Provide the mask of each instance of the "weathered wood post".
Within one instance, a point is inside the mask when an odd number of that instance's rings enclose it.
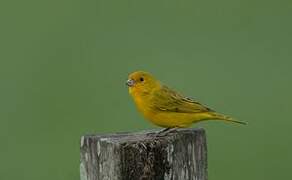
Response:
[[[202,129],[181,129],[176,132],[169,133],[166,136],[158,137],[148,132],[138,133],[121,133],[105,135],[86,135],[81,138],[81,155],[80,172],[81,180],[207,180],[207,151],[205,131]]]

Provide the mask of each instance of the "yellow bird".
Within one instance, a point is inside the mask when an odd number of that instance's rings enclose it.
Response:
[[[129,92],[133,98],[138,109],[142,113],[146,119],[150,120],[153,123],[161,127],[165,127],[166,129],[187,127],[194,123],[207,120],[222,120],[227,122],[231,122],[243,124],[247,124],[244,122],[238,121],[228,116],[218,113],[213,110],[190,98],[186,97],[182,95],[162,84],[151,75],[150,73],[142,71],[137,71],[130,74],[128,79],[126,83],[129,88]]]

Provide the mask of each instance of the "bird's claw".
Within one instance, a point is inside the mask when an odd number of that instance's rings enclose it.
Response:
[[[156,133],[157,138],[158,137],[162,137],[168,135],[169,133],[176,132],[178,128],[179,127],[175,127],[171,128],[166,128],[161,130]]]

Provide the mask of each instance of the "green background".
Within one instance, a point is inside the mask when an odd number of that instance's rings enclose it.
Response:
[[[137,70],[143,70],[151,72],[165,84],[219,111],[249,122],[249,126],[242,126],[217,122],[206,122],[194,125],[205,128],[207,132],[208,146],[209,180],[234,179],[238,180],[251,179],[258,180],[291,179],[291,109],[292,23],[292,1],[235,0],[181,1],[168,0],[142,1],[55,0],[47,1],[34,0],[20,1],[0,0],[0,126],[0,180],[65,180],[79,180],[79,143],[81,135],[91,133],[104,133],[126,131],[135,131],[158,128],[143,119],[136,110],[125,85],[128,73]]]

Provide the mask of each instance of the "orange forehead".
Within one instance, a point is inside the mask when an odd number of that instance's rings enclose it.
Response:
[[[129,79],[133,79],[134,80],[138,79],[142,77],[150,77],[151,76],[150,73],[143,71],[138,71],[134,72],[129,75]]]

